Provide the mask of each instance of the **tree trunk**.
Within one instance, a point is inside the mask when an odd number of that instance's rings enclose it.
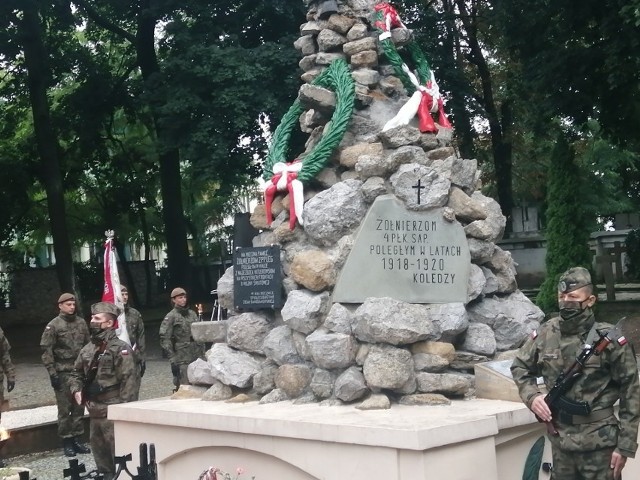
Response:
[[[494,163],[499,202],[503,213],[507,219],[505,230],[505,235],[511,233],[512,229],[512,212],[514,204],[512,185],[512,145],[511,138],[512,112],[510,102],[506,101],[501,105],[501,124],[502,128],[500,136],[494,144]]]
[[[483,104],[489,124],[499,203],[503,214],[508,221],[504,232],[510,232],[512,228],[511,223],[512,218],[513,200],[511,171],[512,163],[512,147],[509,137],[512,119],[510,106],[507,101],[501,108],[502,116],[498,112],[498,108],[494,94],[491,73],[478,39],[476,35],[477,30],[475,15],[471,15],[467,9],[467,2],[463,0],[455,0],[460,14],[460,19],[467,33],[467,40],[470,51],[468,57],[469,61],[477,67],[481,85]]]
[[[155,276],[154,274],[152,277],[150,257],[151,249],[149,234],[149,230],[144,209],[141,205],[139,212],[141,228],[143,235],[143,243],[145,250],[145,257],[144,259],[145,263],[144,267],[145,271],[146,285],[144,306],[148,306],[150,304],[152,295],[152,283]]]
[[[468,111],[464,95],[454,93],[448,100],[447,105],[453,115],[453,118],[458,147],[462,158],[474,158],[475,154],[474,137],[471,118]],[[445,12],[445,27],[446,33],[443,39],[445,51],[450,52],[453,57],[452,63],[455,67],[454,74],[458,79],[456,83],[464,81],[464,57],[461,51],[459,35],[455,26],[455,14],[453,4],[448,0],[443,0],[442,4]]]
[[[61,291],[80,293],[75,291],[75,278],[70,239],[67,230],[63,183],[57,141],[50,119],[50,114],[47,96],[48,60],[44,45],[37,2],[31,0],[26,0],[22,3],[23,17],[19,25],[23,44],[28,86],[30,96],[37,147],[40,159],[40,178],[46,191],[51,233],[53,239],[56,270]]]
[[[161,145],[159,149],[162,207],[166,238],[169,276],[169,287],[181,286],[189,290],[191,285],[190,261],[187,240],[187,234],[182,199],[179,152],[176,148],[164,149]],[[161,74],[155,48],[155,39],[154,34],[157,20],[151,13],[149,0],[142,0],[140,4],[140,11],[138,15],[138,27],[136,37],[136,49],[138,61],[145,84],[145,88],[153,95],[157,95],[162,86],[155,88],[161,81]],[[156,109],[151,104],[151,109],[158,139],[166,138],[161,124],[158,120]],[[162,100],[156,98],[157,104],[163,104]]]

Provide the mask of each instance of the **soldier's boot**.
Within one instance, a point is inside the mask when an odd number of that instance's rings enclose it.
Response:
[[[79,443],[77,437],[74,437],[70,440],[72,440],[72,446],[75,453],[83,454],[87,454],[91,453],[91,451],[89,447],[83,444]]]
[[[63,451],[65,456],[68,457],[75,457],[76,453],[73,444],[73,438],[63,438]]]

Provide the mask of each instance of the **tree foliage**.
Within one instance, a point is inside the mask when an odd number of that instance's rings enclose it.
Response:
[[[60,157],[61,190],[69,224],[66,228],[74,244],[101,242],[104,230],[113,227],[122,240],[168,245],[172,283],[184,281],[188,266],[187,233],[197,242],[206,242],[206,232],[217,227],[236,207],[235,192],[257,176],[260,156],[264,155],[264,123],[280,116],[295,95],[297,55],[292,44],[305,8],[278,1],[261,4],[244,0],[177,2],[61,0],[38,11],[43,43],[49,54],[49,71],[44,77],[50,115],[46,124],[55,137],[53,149]],[[52,231],[46,221],[51,215],[45,181],[49,179],[37,161],[34,120],[27,94],[27,72],[23,59],[24,37],[19,30],[23,3],[11,0],[0,5],[3,14],[0,51],[0,170],[4,187],[0,199],[14,207],[1,212],[0,244],[10,248],[26,248],[41,241]]]

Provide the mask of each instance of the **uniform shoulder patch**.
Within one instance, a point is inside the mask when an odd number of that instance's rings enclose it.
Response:
[[[121,349],[121,354],[125,356],[128,355],[129,355],[129,350],[127,349],[123,349],[122,351]]]
[[[533,330],[530,335],[530,337],[533,341],[534,340],[537,338],[538,334],[537,330]]]

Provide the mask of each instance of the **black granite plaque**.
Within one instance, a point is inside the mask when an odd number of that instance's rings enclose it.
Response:
[[[277,308],[282,306],[282,278],[280,260],[280,247],[276,246],[262,247],[240,248],[235,250],[233,265],[234,265],[234,302],[237,310],[250,310],[266,308]]]

